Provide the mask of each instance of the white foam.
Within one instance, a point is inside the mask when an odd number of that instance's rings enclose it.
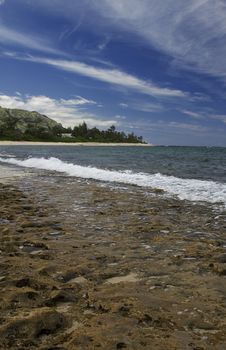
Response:
[[[8,154],[4,152],[2,153],[0,153],[0,157],[6,157],[15,158],[15,156],[10,154]]]
[[[87,167],[61,161],[60,159],[52,157],[47,159],[45,158],[29,158],[25,160],[20,160],[13,158],[0,158],[1,162],[32,168],[42,169],[66,173],[71,176],[88,179],[92,179],[104,181],[135,185],[143,187],[148,187],[161,189],[165,191],[169,194],[178,196],[178,198],[194,201],[204,201],[212,203],[223,202],[226,206],[226,184],[210,181],[205,181],[193,179],[185,179],[163,175],[159,173],[154,174],[140,173],[134,173],[130,170],[126,171],[112,171],[89,166]]]

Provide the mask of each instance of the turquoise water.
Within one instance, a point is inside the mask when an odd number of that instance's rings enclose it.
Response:
[[[127,184],[131,184],[143,187],[161,188],[170,195],[177,196],[181,199],[186,199],[194,201],[205,201],[213,203],[223,202],[226,206],[226,148],[186,147],[108,147],[60,146],[0,146],[0,162],[37,169],[49,170],[63,173],[67,175],[79,178],[92,179],[105,182],[110,182]]]

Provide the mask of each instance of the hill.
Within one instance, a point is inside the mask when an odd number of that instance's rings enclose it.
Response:
[[[60,124],[46,116],[34,111],[31,112],[26,110],[18,109],[9,109],[0,107],[0,140],[27,141],[42,141],[63,142],[67,142],[71,143],[76,142],[93,142],[116,143],[144,143],[142,136],[136,136],[133,132],[128,134],[128,135],[121,131],[117,131],[113,124],[108,130],[100,130],[95,127],[89,129],[85,122],[79,125],[74,126],[74,128],[65,128]]]
[[[12,109],[4,108],[0,107],[0,139],[21,140],[49,139],[52,136],[57,136],[62,126],[55,121],[51,119],[46,116],[34,111],[30,112],[26,110],[18,109]]]

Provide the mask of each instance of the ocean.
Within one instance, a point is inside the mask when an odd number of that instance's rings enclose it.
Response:
[[[134,185],[145,188],[162,189],[168,197],[169,196],[184,200],[213,203],[226,205],[226,148],[208,147],[124,147],[112,147],[57,146],[24,146],[0,146],[0,162],[3,164],[9,164],[28,168],[39,169],[61,173],[71,177],[96,180],[109,184],[115,184]]]

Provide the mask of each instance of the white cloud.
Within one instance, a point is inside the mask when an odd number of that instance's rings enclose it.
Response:
[[[5,2],[5,0],[0,0],[0,6],[4,4]]]
[[[198,119],[203,119],[204,117],[200,112],[196,112],[187,110],[181,110],[182,113],[187,115],[193,118]]]
[[[0,106],[7,108],[16,108],[23,109],[31,111],[36,111],[49,117],[66,126],[73,126],[80,123],[84,121],[91,127],[97,126],[98,127],[103,128],[111,126],[113,124],[117,125],[117,120],[106,120],[100,119],[95,115],[91,113],[85,111],[81,106],[85,106],[97,104],[94,100],[89,100],[79,96],[73,99],[61,99],[57,100],[46,96],[30,96],[28,95],[24,96],[16,94],[17,95],[11,96],[0,94]]]
[[[124,120],[128,118],[127,117],[122,115],[116,115],[115,118],[120,120]]]
[[[163,111],[165,109],[162,104],[158,103],[141,100],[137,100],[133,98],[133,99],[129,101],[129,104],[125,103],[121,103],[118,105],[124,109],[129,108],[138,111],[150,113],[156,112],[155,113]]]
[[[159,104],[160,103],[156,103],[141,101],[135,101],[130,104],[130,106],[131,108],[138,111],[150,113],[155,113],[163,111],[164,109],[163,105]]]
[[[62,6],[62,0],[40,0],[35,2],[30,2],[34,6],[52,15],[63,16],[73,24],[75,23],[75,19],[84,15],[84,19],[89,17],[89,23],[93,30],[97,30],[106,36],[109,35],[113,36],[115,31],[119,30],[123,31],[123,38],[126,40],[125,32],[135,34],[151,46],[168,54],[174,58],[174,64],[193,70],[204,72],[222,78],[226,79],[226,47],[225,43],[226,39],[226,5],[225,0],[166,0],[162,1],[156,0],[85,0],[81,1],[77,0],[64,0],[64,6]],[[136,40],[135,35],[132,40]]]
[[[226,115],[215,115],[211,116],[211,118],[217,120],[222,121],[225,125],[226,123]]]
[[[189,116],[196,119],[201,119],[218,120],[226,124],[226,115],[224,114],[225,115],[220,114],[216,114],[209,112],[204,111],[200,112],[196,112],[187,110],[181,110],[180,112]]]
[[[225,43],[226,39],[226,4],[224,0],[191,0],[187,1],[175,0],[167,0],[163,1],[155,0],[100,0],[98,1],[91,1],[93,5],[102,16],[104,18],[103,25],[108,26],[109,22],[118,29],[125,31],[134,33],[141,37],[152,46],[169,54],[175,58],[176,62],[190,69],[196,70],[217,76],[226,78],[226,47]]]
[[[212,128],[198,124],[190,123],[186,123],[174,121],[170,121],[168,122],[161,120],[157,120],[159,121],[155,121],[143,122],[141,121],[129,124],[128,125],[130,128],[139,129],[144,132],[150,130],[160,130],[164,132],[164,133],[168,133],[184,135],[192,133],[201,135],[210,132],[215,132]]]
[[[128,104],[124,103],[119,103],[119,106],[123,108],[128,108],[129,107]]]
[[[98,48],[101,52],[102,51],[106,48],[110,41],[110,37],[106,37],[98,46]]]
[[[185,129],[187,131],[189,131],[201,133],[210,131],[210,128],[202,125],[197,124],[183,123],[174,121],[170,121],[167,126],[172,128]]]
[[[104,82],[114,85],[125,87],[140,93],[152,96],[166,97],[170,98],[175,97],[187,97],[188,95],[184,92],[180,90],[170,89],[171,88],[160,87],[149,81],[145,81],[127,73],[117,69],[105,69],[93,66],[77,61],[60,60],[47,58],[33,57],[23,58],[33,62],[47,64],[54,67],[67,71],[81,75]]]
[[[35,50],[48,53],[57,54],[62,54],[61,52],[51,47],[51,44],[46,40],[41,39],[35,36],[32,36],[18,31],[10,28],[1,23],[0,24],[0,43],[6,44],[9,45],[17,45],[34,50]],[[12,55],[13,57],[13,54],[9,52],[8,55]]]

